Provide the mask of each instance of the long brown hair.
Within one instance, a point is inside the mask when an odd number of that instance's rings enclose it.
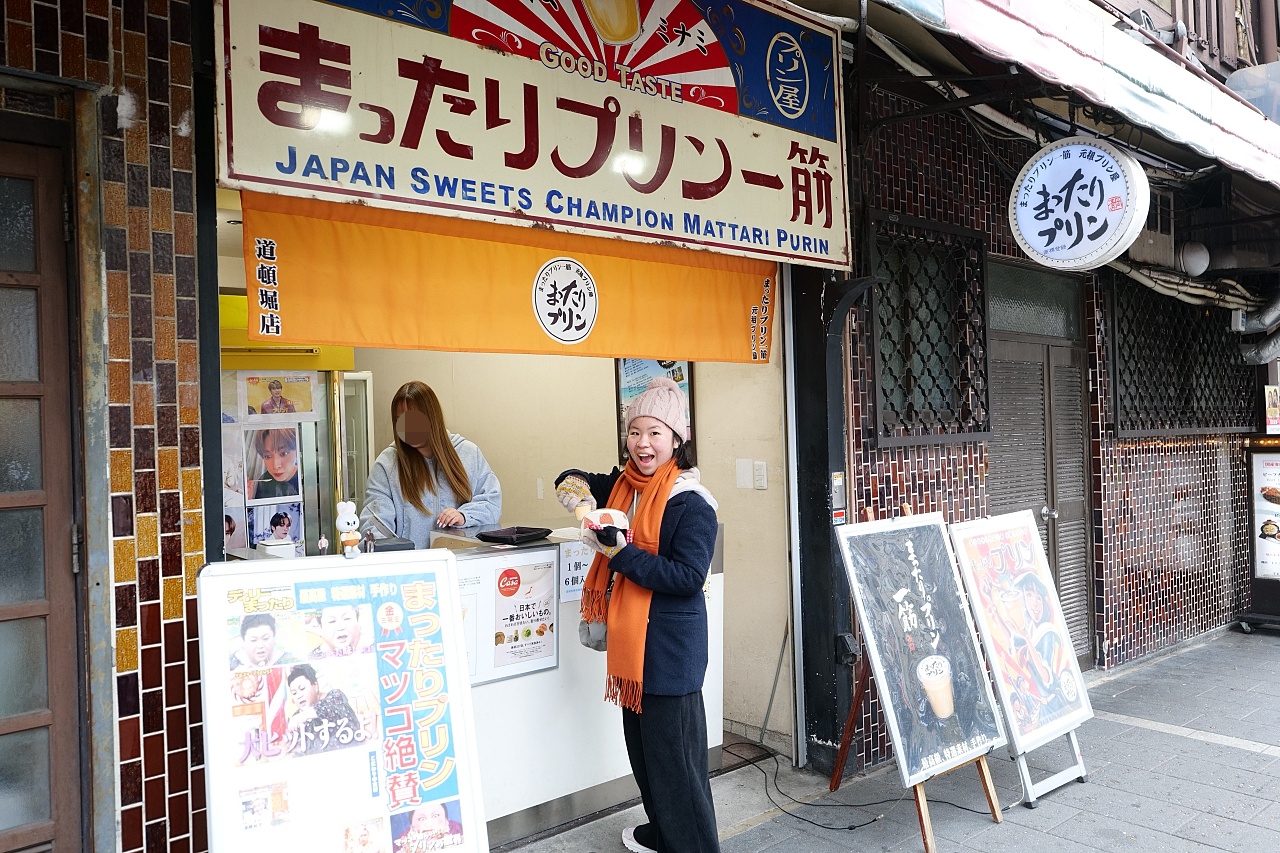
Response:
[[[437,486],[434,473],[421,452],[401,439],[394,431],[395,421],[402,412],[411,408],[427,416],[429,429],[428,447],[432,458],[439,467],[460,505],[472,500],[472,490],[468,475],[451,441],[445,426],[442,408],[434,391],[422,381],[409,381],[397,391],[391,402],[393,433],[401,491],[413,506],[423,513],[429,513],[422,496],[425,490],[437,495]]]

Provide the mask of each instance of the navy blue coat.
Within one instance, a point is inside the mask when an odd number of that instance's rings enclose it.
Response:
[[[647,694],[681,696],[702,689],[708,662],[708,620],[703,588],[709,571],[717,533],[717,515],[701,494],[691,490],[670,497],[663,514],[656,556],[630,543],[612,557],[608,567],[653,592],[646,638],[643,691]],[[621,470],[616,468],[607,475],[568,470],[557,479],[557,484],[570,473],[585,477],[598,506],[605,507]]]

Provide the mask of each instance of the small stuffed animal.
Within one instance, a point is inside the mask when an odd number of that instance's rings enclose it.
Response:
[[[339,545],[344,556],[348,558],[354,558],[359,551],[361,537],[358,531],[359,523],[359,518],[356,512],[356,504],[352,502],[338,502],[335,524],[339,532],[338,539]]]

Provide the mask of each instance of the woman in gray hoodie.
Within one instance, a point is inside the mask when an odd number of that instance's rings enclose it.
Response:
[[[366,483],[366,501],[361,512],[361,527],[366,530],[374,516],[398,536],[412,540],[417,548],[428,548],[432,527],[459,527],[498,523],[501,515],[501,486],[477,445],[446,430],[440,402],[431,387],[417,380],[403,385],[392,398],[391,412],[395,429],[394,442],[377,457]]]

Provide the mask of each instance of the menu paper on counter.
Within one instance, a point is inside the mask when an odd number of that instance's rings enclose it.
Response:
[[[1254,578],[1268,580],[1280,580],[1280,453],[1262,453],[1256,452],[1251,455],[1251,494],[1252,520],[1250,532],[1254,545]]]
[[[564,542],[559,545],[560,559],[559,601],[580,601],[587,574],[594,559],[595,552],[587,545],[580,542]]]
[[[337,555],[285,561],[215,563],[204,568],[197,579],[210,853],[301,848],[311,853],[408,853],[444,849],[468,853],[488,850],[454,555],[444,550],[378,553],[349,560]]]
[[[465,638],[471,685],[475,685],[558,667],[556,622],[557,546],[552,546],[514,550],[494,548],[488,554],[466,558],[458,562],[459,589],[462,602]]]

